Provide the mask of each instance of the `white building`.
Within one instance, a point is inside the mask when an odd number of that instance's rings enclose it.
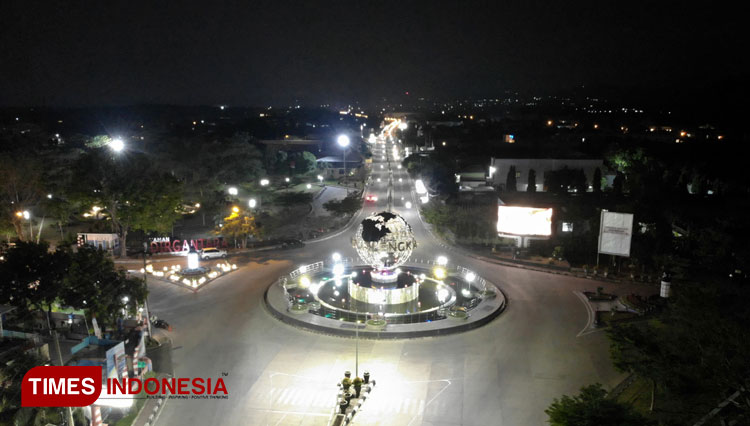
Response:
[[[488,173],[488,180],[492,186],[501,189],[505,189],[508,172],[513,165],[516,171],[516,191],[527,192],[529,171],[533,169],[536,175],[536,192],[544,192],[544,178],[545,172],[553,171],[565,168],[572,169],[582,169],[586,177],[589,190],[591,190],[593,177],[596,169],[600,169],[603,177],[607,179],[610,187],[615,174],[607,170],[602,159],[545,159],[523,158],[491,158]]]

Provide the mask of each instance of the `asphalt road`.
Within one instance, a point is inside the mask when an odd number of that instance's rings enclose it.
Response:
[[[176,376],[224,378],[229,392],[229,400],[169,400],[157,423],[161,425],[325,425],[335,402],[336,383],[347,369],[354,371],[355,340],[318,334],[288,326],[272,318],[262,303],[264,289],[280,275],[298,266],[330,256],[335,250],[346,257],[356,257],[349,241],[355,227],[364,216],[387,208],[389,178],[393,178],[393,208],[411,224],[419,244],[411,257],[429,259],[444,253],[452,263],[467,266],[499,285],[509,298],[508,310],[490,324],[469,332],[450,336],[391,341],[360,341],[359,371],[369,370],[378,383],[353,424],[363,425],[546,425],[544,410],[555,397],[576,392],[581,386],[598,382],[612,388],[622,377],[609,362],[607,337],[601,331],[582,333],[590,321],[590,313],[574,291],[590,290],[601,284],[608,291],[626,295],[632,288],[597,283],[582,279],[496,265],[468,258],[434,240],[414,209],[405,208],[406,201],[417,204],[407,172],[382,159],[384,145],[378,145],[374,153],[372,180],[366,192],[379,196],[378,202],[367,203],[352,226],[337,235],[296,250],[268,252],[251,258],[236,272],[213,282],[197,293],[162,282],[150,282],[150,309],[175,327],[169,335],[173,342]]]

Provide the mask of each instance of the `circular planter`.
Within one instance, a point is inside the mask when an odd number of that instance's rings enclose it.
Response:
[[[387,324],[387,321],[383,319],[370,319],[366,321],[366,328],[372,330],[384,330]]]
[[[496,297],[497,293],[491,290],[485,290],[480,292],[481,297],[486,298],[492,298]]]
[[[461,320],[461,321],[465,320],[469,317],[468,316],[467,312],[458,310],[454,311],[450,311],[448,314],[448,318],[456,320]]]
[[[290,309],[290,312],[294,314],[302,314],[307,313],[308,309],[307,305],[306,304],[294,303]]]

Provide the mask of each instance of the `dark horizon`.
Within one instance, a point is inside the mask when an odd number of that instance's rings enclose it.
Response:
[[[680,103],[694,95],[716,95],[714,87],[741,83],[748,74],[748,61],[742,52],[740,14],[728,9],[707,10],[684,4],[634,5],[630,3],[604,4],[586,0],[574,5],[552,4],[497,5],[490,2],[382,2],[353,5],[347,2],[258,2],[240,7],[208,6],[189,1],[178,8],[155,4],[114,3],[59,6],[45,2],[11,1],[0,18],[4,63],[0,71],[0,106],[60,106],[64,107],[147,104],[204,105],[262,105],[374,103],[383,99],[496,97],[507,91],[541,94],[584,88],[608,87],[627,95],[639,91],[664,95],[655,101]]]

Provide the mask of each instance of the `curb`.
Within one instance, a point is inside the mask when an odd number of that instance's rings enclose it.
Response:
[[[387,340],[445,336],[460,333],[479,328],[491,322],[506,310],[509,302],[506,294],[496,285],[492,283],[498,293],[498,297],[503,297],[502,304],[490,314],[476,321],[441,329],[409,331],[396,331],[392,332],[368,331],[364,326],[357,332],[360,338],[376,340]],[[274,282],[264,290],[263,305],[268,312],[277,319],[286,324],[302,330],[314,332],[331,336],[354,338],[357,334],[356,330],[346,330],[338,328],[333,328],[307,322],[277,310],[272,306],[268,299],[268,291],[278,282]],[[444,321],[450,321],[447,317]]]

